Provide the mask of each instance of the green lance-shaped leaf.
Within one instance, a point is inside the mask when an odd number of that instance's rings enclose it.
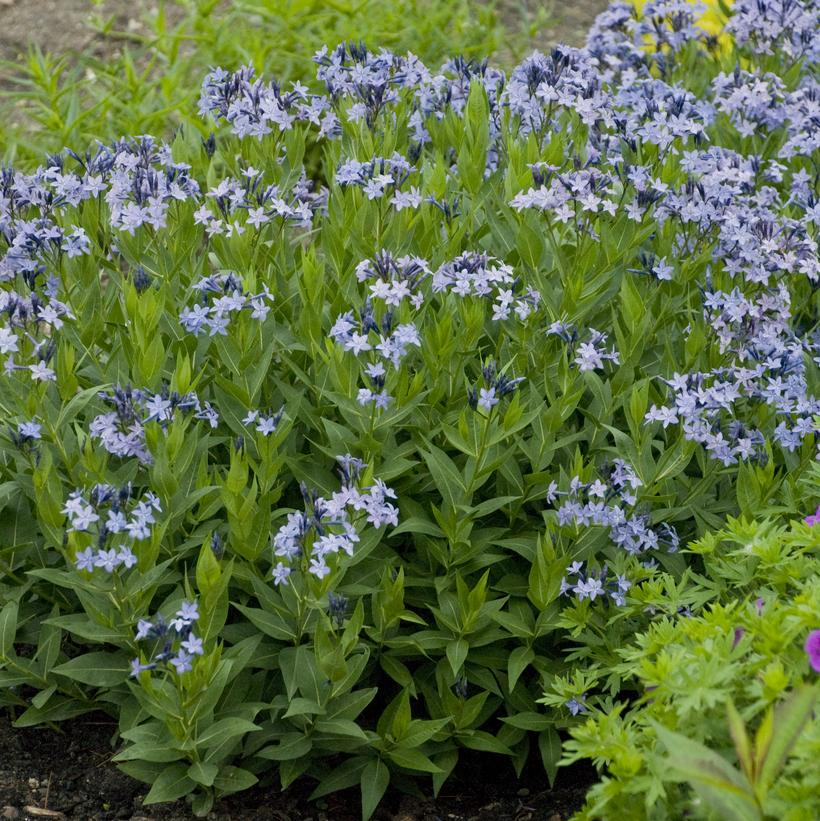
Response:
[[[162,803],[175,800],[193,791],[197,785],[188,775],[188,767],[180,763],[171,765],[162,771],[153,783],[150,791],[143,800],[144,804]]]
[[[373,815],[387,788],[390,778],[389,770],[382,760],[378,758],[369,762],[362,771],[360,784],[362,801],[362,821],[367,821]]]
[[[721,817],[738,821],[762,821],[763,816],[754,795],[740,773],[719,755],[702,744],[670,730],[656,722],[649,720],[659,739],[667,749],[667,762],[671,770],[689,783],[707,805],[719,813]]]
[[[0,612],[0,660],[9,656],[13,647],[13,643],[16,632],[18,613],[18,603],[15,601],[9,601]]]
[[[743,721],[731,698],[727,702],[727,710],[730,733],[743,771],[751,783],[754,778],[754,760],[751,743]]]
[[[758,746],[756,738],[755,765],[756,771],[755,788],[764,795],[772,785],[785,763],[792,749],[810,718],[817,695],[817,687],[806,684],[796,689],[789,698],[775,709],[772,729],[769,741]]]
[[[52,673],[57,673],[82,683],[99,687],[112,687],[125,681],[129,674],[129,658],[123,653],[94,652],[79,656],[52,668]]]

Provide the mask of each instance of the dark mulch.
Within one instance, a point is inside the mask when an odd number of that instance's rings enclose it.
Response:
[[[148,787],[121,773],[110,759],[115,751],[110,744],[116,727],[110,717],[94,714],[61,724],[62,733],[47,729],[14,730],[8,716],[0,716],[0,820],[41,821],[45,818],[96,821],[127,819],[131,821],[182,821],[193,817],[184,801],[145,807],[141,804]],[[542,772],[527,772],[517,781],[509,763],[490,755],[472,757],[467,753],[463,763],[435,800],[425,785],[425,793],[414,797],[390,790],[375,817],[376,821],[565,821],[582,804],[586,790],[596,777],[592,767],[578,765],[561,772],[552,790]],[[307,779],[281,793],[273,773],[269,781],[220,802],[208,817],[212,821],[360,821],[359,790],[350,790],[310,803],[307,799],[315,784]]]

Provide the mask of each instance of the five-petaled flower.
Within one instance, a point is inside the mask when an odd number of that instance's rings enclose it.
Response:
[[[809,633],[804,645],[804,649],[808,656],[810,665],[816,672],[820,672],[820,629],[815,629]]]
[[[819,505],[815,513],[806,517],[804,520],[806,524],[810,527],[812,527],[820,521],[820,507]]]

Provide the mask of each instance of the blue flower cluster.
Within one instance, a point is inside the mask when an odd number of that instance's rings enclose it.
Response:
[[[280,408],[276,413],[263,414],[259,409],[250,410],[242,421],[244,425],[255,425],[255,430],[266,437],[275,432],[284,414],[284,409]]]
[[[560,321],[551,323],[545,334],[557,336],[568,345],[568,354],[581,372],[603,369],[605,361],[610,361],[617,365],[620,360],[619,354],[614,347],[608,352],[605,347],[608,335],[592,328],[588,329],[589,340],[579,343],[579,335],[577,327],[573,324]]]
[[[392,191],[395,199],[401,187],[415,170],[411,164],[396,151],[390,158],[377,157],[365,162],[350,160],[343,161],[336,171],[335,182],[342,187],[354,186],[360,188],[369,200],[379,199],[388,191]],[[421,197],[409,200],[405,197],[398,199],[402,207],[418,207]]]
[[[309,229],[313,224],[315,215],[326,209],[328,192],[324,186],[315,193],[313,183],[303,171],[301,177],[285,192],[276,184],[264,184],[262,172],[250,166],[243,170],[241,179],[229,177],[221,180],[218,185],[209,190],[202,205],[194,213],[194,223],[204,226],[208,237],[242,235],[249,225],[257,231],[276,220]]]
[[[585,576],[584,571],[584,562],[574,561],[567,569],[568,579],[566,575],[561,579],[560,595],[567,595],[573,594],[578,601],[586,599],[593,601],[598,597],[605,597],[609,595],[616,605],[623,607],[626,603],[625,593],[632,587],[632,582],[624,575],[618,574],[610,575],[606,564],[597,573],[588,568]]]
[[[498,321],[509,319],[512,310],[522,323],[538,308],[541,298],[540,293],[532,288],[522,291],[520,278],[514,277],[512,267],[495,259],[484,253],[466,252],[441,265],[434,273],[432,279],[432,289],[433,293],[448,292],[453,293],[460,297],[475,296],[484,298],[493,302],[493,320]]]
[[[42,426],[35,418],[28,421],[19,423],[16,432],[13,427],[9,426],[10,437],[15,446],[22,451],[28,450],[35,451],[37,446],[36,443],[42,439]]]
[[[194,391],[181,395],[166,388],[155,394],[128,386],[124,387],[117,386],[111,393],[99,392],[100,398],[115,410],[95,417],[90,424],[90,434],[101,442],[102,446],[111,454],[120,457],[135,457],[143,464],[151,464],[153,460],[145,440],[145,424],[156,420],[163,428],[172,420],[175,412],[192,413],[195,419],[207,421],[213,429],[217,426],[219,419],[218,413],[207,401],[202,403]]]
[[[725,29],[731,34],[739,45],[748,46],[758,55],[771,55],[776,50],[782,52],[793,61],[804,59],[811,64],[820,63],[820,39],[817,34],[820,17],[820,9],[814,2],[797,2],[793,0],[780,0],[776,2],[760,2],[756,0],[740,0],[733,5],[733,13]]]
[[[131,676],[137,678],[142,672],[156,669],[161,663],[165,663],[169,669],[173,668],[180,675],[191,670],[196,656],[204,654],[203,640],[193,633],[193,629],[200,616],[197,602],[183,601],[174,618],[166,623],[160,614],[153,622],[140,618],[135,636],[135,641],[155,640],[154,652],[145,663],[138,657],[131,661]]]
[[[66,320],[75,320],[74,314],[66,304],[58,299],[59,281],[55,278],[50,278],[40,293],[35,288],[42,266],[27,272],[23,275],[30,288],[29,293],[21,293],[16,290],[0,290],[0,354],[6,355],[3,371],[7,376],[17,371],[27,372],[33,381],[56,381],[56,373],[50,365],[56,350],[57,332],[62,328]]]
[[[291,130],[295,122],[307,122],[317,126],[319,137],[334,135],[339,131],[337,118],[326,96],[311,94],[301,83],[291,83],[291,91],[286,91],[276,82],[265,83],[255,76],[255,70],[249,65],[235,72],[229,72],[221,68],[214,69],[203,80],[199,105],[200,116],[212,115],[218,119],[224,119],[230,124],[233,132],[240,137],[250,136],[260,138],[272,133],[280,134]]]
[[[137,557],[132,551],[130,543],[151,538],[151,528],[156,522],[155,514],[162,511],[158,497],[149,491],[133,504],[133,486],[129,483],[119,488],[106,484],[96,484],[87,496],[78,489],[70,494],[62,511],[68,518],[67,532],[91,533],[96,530],[96,551],[91,545],[77,551],[75,562],[77,569],[93,572],[94,568],[102,568],[109,574],[122,565],[128,570],[137,563]]]
[[[630,465],[620,459],[614,459],[611,464],[603,464],[600,471],[606,481],[599,479],[589,483],[584,482],[577,476],[571,479],[569,491],[559,491],[557,482],[553,481],[549,486],[546,499],[548,504],[553,504],[561,495],[568,498],[559,505],[557,512],[558,525],[565,526],[571,524],[586,526],[594,525],[609,527],[611,541],[631,555],[641,555],[651,550],[657,550],[663,547],[672,552],[679,548],[679,537],[674,527],[665,522],[651,528],[649,516],[645,513],[627,514],[626,508],[635,506],[638,498],[633,492],[643,484]]]
[[[95,165],[102,173],[102,179],[108,183],[105,198],[109,207],[112,227],[125,231],[133,235],[140,226],[149,225],[156,230],[165,229],[169,204],[195,198],[201,193],[198,183],[189,176],[190,165],[173,162],[170,148],[166,145],[157,145],[152,137],[144,136],[133,140],[121,140],[109,149],[101,148],[95,159]]]
[[[808,393],[805,353],[815,354],[815,361],[820,362],[820,339],[798,338],[791,326],[790,294],[787,287],[781,282],[776,289],[768,289],[756,297],[747,297],[736,287],[732,292],[704,291],[704,316],[722,351],[733,355],[727,365],[704,372],[681,374],[663,380],[673,393],[673,405],[652,406],[645,416],[647,422],[660,421],[663,425],[680,424],[687,439],[701,443],[711,457],[728,466],[742,460],[764,463],[768,460],[765,435],[745,419],[757,419],[760,415],[746,409],[764,409],[780,420],[773,432],[773,438],[787,451],[798,449],[806,435],[812,436],[820,449],[820,428],[813,419],[820,413],[820,399]]]
[[[396,498],[395,492],[377,478],[373,485],[363,490],[357,487],[358,478],[367,465],[361,460],[348,454],[336,457],[342,483],[341,490],[333,493],[330,499],[321,498],[317,492],[301,486],[306,511],[288,513],[287,521],[273,537],[274,556],[280,559],[272,571],[276,585],[288,583],[288,578],[295,569],[294,564],[300,562],[303,569],[321,580],[333,570],[327,561],[341,551],[351,557],[360,538],[356,520],[352,521],[350,511],[366,513],[366,521],[377,529],[386,524],[398,525],[398,509],[387,500]]]
[[[489,413],[495,405],[499,403],[501,398],[514,392],[520,383],[525,381],[525,377],[511,378],[497,371],[496,363],[491,359],[482,367],[482,375],[485,387],[471,386],[468,390],[468,404],[474,410],[480,407]]]
[[[266,319],[270,310],[269,302],[273,301],[273,296],[265,284],[259,294],[246,294],[241,282],[234,272],[223,272],[199,279],[193,286],[200,294],[199,301],[191,307],[183,309],[180,313],[180,322],[188,332],[198,336],[202,331],[207,330],[209,336],[222,335],[227,337],[227,330],[232,314],[237,314],[243,310],[249,310],[253,319],[261,322]]]
[[[345,350],[358,355],[369,354],[370,361],[364,368],[370,387],[360,389],[358,395],[359,404],[374,403],[377,408],[386,409],[392,399],[385,387],[388,363],[397,370],[410,346],[421,347],[421,341],[417,326],[412,323],[395,324],[396,312],[408,307],[419,311],[425,303],[424,284],[430,279],[432,294],[453,293],[462,298],[477,296],[493,302],[492,320],[505,321],[514,312],[520,321],[524,321],[539,307],[541,295],[533,288],[522,292],[520,279],[514,277],[512,268],[484,254],[468,252],[444,263],[433,273],[427,260],[414,256],[396,258],[386,249],[373,258],[361,261],[356,268],[357,281],[370,283],[369,292],[357,318],[351,310],[338,317],[328,335]],[[384,303],[385,310],[378,310],[374,303]],[[517,380],[509,386],[508,393],[521,380]],[[487,389],[500,389],[501,385],[491,386]]]

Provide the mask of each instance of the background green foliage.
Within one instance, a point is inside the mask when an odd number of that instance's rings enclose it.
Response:
[[[351,40],[403,54],[410,50],[433,69],[453,55],[482,59],[503,45],[509,60],[519,58],[532,40],[526,27],[537,14],[521,7],[520,27],[504,27],[493,4],[466,0],[331,0],[196,0],[159,2],[155,13],[144,13],[145,34],[116,31],[113,19],[96,14],[95,28],[106,35],[102,55],[69,53],[61,56],[31,48],[25,63],[6,63],[0,70],[6,89],[0,97],[0,157],[25,166],[42,162],[45,154],[145,132],[166,139],[180,122],[205,131],[195,112],[201,80],[210,67],[252,65],[267,76],[306,81],[316,74],[310,57],[323,46]]]

